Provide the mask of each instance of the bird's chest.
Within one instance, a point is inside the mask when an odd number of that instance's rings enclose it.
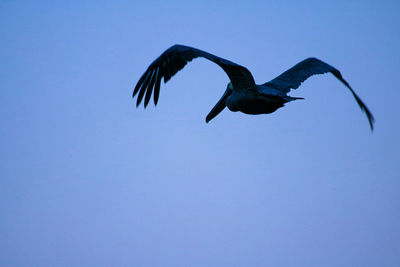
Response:
[[[244,112],[249,107],[253,105],[254,101],[257,101],[257,96],[252,92],[234,91],[229,97],[227,100],[226,104],[228,108],[232,111],[237,112],[235,111],[240,111]]]

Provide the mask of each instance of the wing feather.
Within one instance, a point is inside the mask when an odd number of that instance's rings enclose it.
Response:
[[[138,92],[141,87],[141,86],[143,83],[148,77],[151,72],[149,71],[150,72],[146,72],[142,75],[137,84],[135,87],[134,91],[132,95],[133,98]]]
[[[150,82],[153,78],[154,75],[153,75],[155,71],[153,70],[151,70],[146,80],[141,87],[141,88],[138,95],[136,106],[138,106],[141,102],[143,98],[144,94],[148,88],[148,86]]]
[[[154,72],[152,79],[150,83],[146,92],[144,106],[146,107],[148,104],[150,100],[151,96],[154,86],[155,83],[158,75],[158,67]]]
[[[163,75],[163,67],[161,67],[160,66],[159,71],[155,85],[154,92],[154,104],[157,105],[159,96],[160,89],[161,79]]]

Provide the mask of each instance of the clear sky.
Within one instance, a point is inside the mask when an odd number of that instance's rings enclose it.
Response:
[[[2,0],[0,7],[0,266],[400,266],[400,174],[399,115],[400,26],[399,1],[297,1],[282,3],[262,1],[18,1]],[[376,117],[375,131],[371,133],[367,120],[348,90],[330,74],[312,77],[290,95],[306,98],[289,104],[273,114],[252,116],[225,110],[207,125],[204,118],[225,90],[228,78],[218,66],[203,59],[194,60],[162,87],[158,106],[136,108],[131,96],[134,85],[150,63],[166,49],[176,43],[194,46],[246,66],[253,74],[257,83],[266,82],[303,59],[313,55],[338,68]]]

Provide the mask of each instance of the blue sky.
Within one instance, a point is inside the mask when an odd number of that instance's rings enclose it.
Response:
[[[0,210],[0,260],[3,266],[400,266],[400,186],[398,106],[400,57],[399,3],[395,1],[303,1],[281,3],[262,1],[231,2],[146,1],[142,3],[127,1],[67,1],[1,1],[0,6]],[[290,95],[306,98],[292,103],[270,115],[251,116],[225,110],[207,125],[204,118],[225,90],[228,78],[219,67],[203,59],[195,60],[162,87],[158,106],[136,108],[131,96],[134,85],[150,63],[166,49],[176,43],[194,46],[246,66],[253,74],[257,83],[267,82],[304,58],[315,56],[338,68],[375,115],[375,131],[371,134],[367,120],[346,88],[330,74],[312,77]]]

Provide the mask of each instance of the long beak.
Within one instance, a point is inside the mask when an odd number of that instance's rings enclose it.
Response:
[[[232,92],[232,90],[228,87],[221,98],[212,109],[209,113],[206,118],[206,121],[207,123],[220,113],[226,106],[226,101]]]

